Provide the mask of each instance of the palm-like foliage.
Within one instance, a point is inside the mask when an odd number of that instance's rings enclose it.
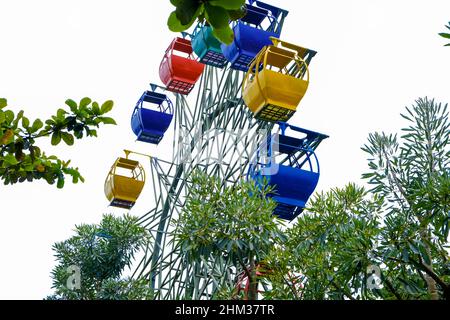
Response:
[[[447,39],[450,39],[450,33],[439,33],[440,36]],[[449,30],[450,30],[450,23],[449,21],[448,25],[444,26]],[[450,46],[450,43],[449,43],[444,46]]]
[[[276,244],[281,242],[284,238],[276,217],[272,215],[275,205],[274,201],[265,196],[273,190],[267,187],[260,188],[253,182],[243,182],[234,186],[224,187],[221,181],[216,177],[208,176],[200,172],[195,172],[191,178],[193,187],[187,197],[185,207],[180,216],[173,224],[177,227],[175,240],[179,245],[183,258],[190,263],[205,261],[218,261],[245,273],[253,287],[248,294],[250,299],[256,298],[257,281],[255,273],[256,265],[261,262]],[[222,295],[226,291],[233,295],[234,285],[221,280],[222,286]]]
[[[376,297],[376,293],[368,288],[366,270],[370,266],[376,263],[372,252],[376,245],[376,240],[381,231],[379,220],[383,206],[381,197],[376,196],[370,197],[364,188],[350,184],[342,188],[335,188],[325,193],[318,194],[311,202],[308,212],[299,217],[293,227],[287,230],[287,240],[282,249],[273,251],[267,262],[273,272],[265,279],[271,284],[271,290],[264,293],[265,299],[370,299]],[[292,284],[292,274],[297,275],[297,283]]]
[[[48,299],[86,300],[97,299],[117,300],[130,299],[144,299],[151,298],[151,284],[145,279],[135,280],[121,277],[122,273],[132,262],[134,255],[141,247],[146,245],[149,238],[148,232],[137,223],[137,218],[126,215],[122,217],[115,217],[111,215],[105,215],[99,225],[88,225],[84,224],[76,227],[76,235],[62,242],[56,243],[53,248],[58,263],[52,272],[53,284],[56,293]],[[70,270],[73,265],[80,269],[80,288],[68,288],[67,283],[71,275]]]
[[[369,172],[363,175],[372,187],[369,193],[353,185],[318,195],[311,203],[308,210],[287,233],[288,240],[281,250],[276,250],[270,254],[269,264],[274,272],[268,279],[273,289],[264,295],[268,298],[301,299],[450,299],[450,259],[448,251],[449,243],[450,213],[450,125],[447,106],[425,98],[419,100],[401,116],[409,123],[403,130],[404,134],[399,139],[396,135],[381,133],[370,134],[368,143],[362,148],[369,156]],[[301,274],[300,285],[292,286],[287,279],[288,272]],[[372,270],[378,270],[381,283],[373,286]]]

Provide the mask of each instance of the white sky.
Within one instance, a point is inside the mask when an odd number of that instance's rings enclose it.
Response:
[[[0,0],[0,97],[5,97],[16,111],[23,109],[30,118],[47,118],[69,98],[78,100],[86,95],[101,102],[111,98],[116,102],[112,115],[120,125],[100,128],[98,139],[77,141],[74,147],[48,148],[64,159],[71,159],[87,180],[85,184],[73,185],[69,182],[62,191],[43,182],[4,187],[0,184],[0,299],[40,299],[51,293],[50,271],[54,265],[52,243],[69,238],[76,223],[98,223],[103,213],[110,211],[103,193],[103,183],[110,166],[126,147],[169,160],[172,144],[168,136],[158,147],[136,142],[129,124],[130,116],[136,101],[149,82],[159,82],[158,69],[163,53],[173,37],[166,27],[166,20],[171,10],[169,1],[136,0],[128,1],[106,0]],[[288,0],[269,1],[290,11],[282,35],[282,39],[319,51],[311,66],[311,82],[308,92],[290,123],[331,135],[318,150],[322,173],[318,191],[351,181],[358,182],[366,167],[365,155],[360,149],[370,132],[380,130],[396,132],[404,123],[398,114],[419,97],[429,96],[444,102],[450,102],[450,48],[444,48],[445,40],[437,35],[450,19],[450,1],[446,0],[340,0],[318,0],[310,1]],[[152,208],[144,195],[152,191],[148,184],[132,213],[138,216]]]

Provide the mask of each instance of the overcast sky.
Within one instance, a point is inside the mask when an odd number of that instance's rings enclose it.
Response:
[[[103,183],[110,167],[125,147],[170,160],[172,142],[165,139],[158,147],[137,142],[130,128],[129,119],[136,101],[149,82],[160,83],[158,69],[163,53],[174,36],[166,27],[166,19],[172,9],[168,0],[133,0],[128,1],[106,0],[0,0],[0,97],[5,97],[15,112],[23,109],[30,118],[47,118],[69,98],[79,100],[86,95],[100,102],[113,98],[115,105],[112,115],[120,125],[101,128],[98,139],[77,141],[73,148],[43,146],[64,159],[71,159],[86,178],[86,183],[77,185],[67,183],[63,191],[41,182],[6,187],[0,184],[0,299],[40,299],[51,293],[50,272],[55,263],[51,248],[53,243],[71,237],[75,223],[98,223],[103,213],[111,212],[103,193]],[[450,19],[450,0],[340,0],[316,0],[312,1],[290,0],[274,0],[269,2],[290,11],[282,35],[282,39],[319,51],[310,66],[311,80],[309,89],[291,123],[330,135],[317,151],[323,172],[317,191],[351,182],[360,182],[360,176],[366,169],[365,155],[360,149],[371,131],[397,132],[404,123],[399,114],[417,98],[428,96],[443,102],[450,102],[450,48],[444,47],[445,41],[437,35]],[[152,208],[145,198],[145,192],[152,192],[148,184],[132,213],[138,216]]]

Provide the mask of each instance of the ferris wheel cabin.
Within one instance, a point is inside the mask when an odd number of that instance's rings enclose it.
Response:
[[[164,135],[171,123],[173,116],[173,105],[169,98],[164,94],[151,91],[147,91],[142,94],[133,112],[131,120],[131,126],[133,131],[137,137],[137,140],[140,141],[154,144],[158,144],[162,139]]]
[[[267,142],[262,145],[258,150],[254,159],[250,165],[248,173],[249,178],[255,181],[258,185],[262,185],[264,181],[275,190],[270,196],[277,204],[274,213],[282,219],[290,221],[296,218],[304,209],[308,200],[316,188],[320,175],[320,169],[318,160],[314,151],[323,139],[328,137],[325,135],[289,125],[285,123],[280,124],[282,133],[276,133],[268,137]],[[305,137],[298,138],[285,135],[286,128],[290,128],[298,132],[302,133]]]
[[[198,24],[193,33],[192,40],[192,46],[195,53],[199,58],[199,61],[204,64],[219,68],[223,68],[228,62],[222,52],[221,43],[213,34],[212,28],[206,25]]]
[[[231,64],[230,68],[242,71],[247,71],[250,63],[256,56],[263,47],[272,43],[269,37],[279,37],[281,33],[282,24],[288,12],[260,1],[250,1],[246,6],[247,12],[245,16],[236,22],[233,27],[234,35],[233,43],[229,45],[221,44],[222,53]]]
[[[110,206],[128,209],[132,208],[137,200],[145,184],[145,173],[143,168],[138,161],[127,159],[129,158],[118,158],[111,168],[104,185],[105,195],[110,202]]]
[[[161,62],[159,72],[161,81],[165,84],[167,90],[185,95],[189,94],[203,72],[205,65],[195,60],[190,40],[177,37],[172,42],[166,51],[162,61]]]
[[[243,83],[243,99],[256,118],[264,121],[273,122],[284,122],[290,119],[295,112],[297,107],[307,91],[309,84],[309,63],[316,53],[315,51],[288,43],[272,37],[272,44],[263,48],[256,58],[251,64]]]

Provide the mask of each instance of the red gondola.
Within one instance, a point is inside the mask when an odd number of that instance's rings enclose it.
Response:
[[[189,94],[202,73],[204,69],[205,65],[195,60],[190,40],[176,37],[166,51],[159,70],[161,80],[169,91],[182,94]]]

